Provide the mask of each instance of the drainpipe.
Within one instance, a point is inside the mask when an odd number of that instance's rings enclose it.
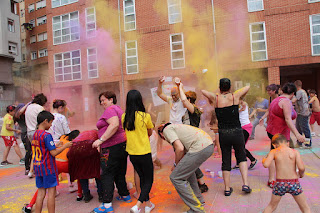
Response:
[[[217,46],[216,31],[216,23],[215,19],[214,6],[214,0],[211,0],[212,12],[213,26],[214,42],[214,50],[216,61],[216,68],[215,66],[216,70],[217,78],[217,83],[219,79],[218,64],[218,55]]]
[[[124,103],[124,100],[125,95],[124,86],[124,79],[123,68],[122,51],[122,42],[121,25],[121,17],[120,4],[120,0],[118,0],[118,12],[119,28],[119,40],[120,46],[119,44],[120,48],[120,67],[121,77],[121,81],[122,95],[120,92],[121,100],[124,106],[125,101]]]

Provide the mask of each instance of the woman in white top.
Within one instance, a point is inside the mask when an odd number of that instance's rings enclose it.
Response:
[[[252,131],[253,126],[249,120],[248,105],[243,99],[243,97],[240,98],[239,107],[239,118],[243,132],[245,143],[246,144],[250,135]],[[251,163],[249,167],[249,169],[253,169],[253,168],[257,163],[257,159],[253,157],[251,153],[245,148],[246,156],[246,157],[250,159]],[[234,169],[239,169],[239,166],[237,161],[237,165],[232,168]]]

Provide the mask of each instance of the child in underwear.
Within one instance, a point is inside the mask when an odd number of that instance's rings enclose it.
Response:
[[[211,116],[210,123],[207,125],[209,125],[211,130],[214,132],[215,136],[215,141],[214,139],[215,143],[214,142],[216,148],[217,146],[217,152],[219,153],[214,153],[214,157],[217,158],[221,158],[222,155],[219,141],[218,124],[218,123],[215,111],[214,110],[211,112]]]
[[[272,212],[275,211],[283,195],[290,193],[293,197],[299,206],[300,210],[305,213],[311,212],[306,200],[305,194],[303,192],[300,184],[298,178],[303,178],[305,170],[304,164],[298,151],[290,148],[286,137],[280,134],[275,134],[272,139],[272,144],[275,149],[271,150],[269,154],[264,158],[262,162],[264,167],[268,168],[274,159],[275,160],[276,172],[276,181],[273,190],[271,200],[268,206],[265,208],[264,213]],[[296,171],[296,167],[298,168],[298,172]]]

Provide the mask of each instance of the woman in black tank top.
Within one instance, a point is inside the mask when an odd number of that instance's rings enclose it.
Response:
[[[246,161],[247,161],[245,151],[245,143],[243,133],[240,122],[239,117],[239,98],[246,95],[250,87],[251,86],[247,86],[242,88],[233,93],[230,92],[231,87],[231,83],[229,79],[225,78],[220,79],[219,92],[215,94],[202,90],[203,95],[207,97],[210,103],[214,106],[218,121],[219,135],[220,144],[222,152],[222,169],[225,188],[224,192],[225,196],[230,196],[233,191],[232,187],[230,187],[231,156],[232,152],[232,146],[235,151],[236,158],[239,163],[240,171],[242,176],[243,182],[242,191],[249,193],[252,191],[248,184],[247,173],[248,169]]]

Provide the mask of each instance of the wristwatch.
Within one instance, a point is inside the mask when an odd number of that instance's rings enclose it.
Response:
[[[99,140],[103,142],[105,141],[101,138],[103,137],[100,137]]]

